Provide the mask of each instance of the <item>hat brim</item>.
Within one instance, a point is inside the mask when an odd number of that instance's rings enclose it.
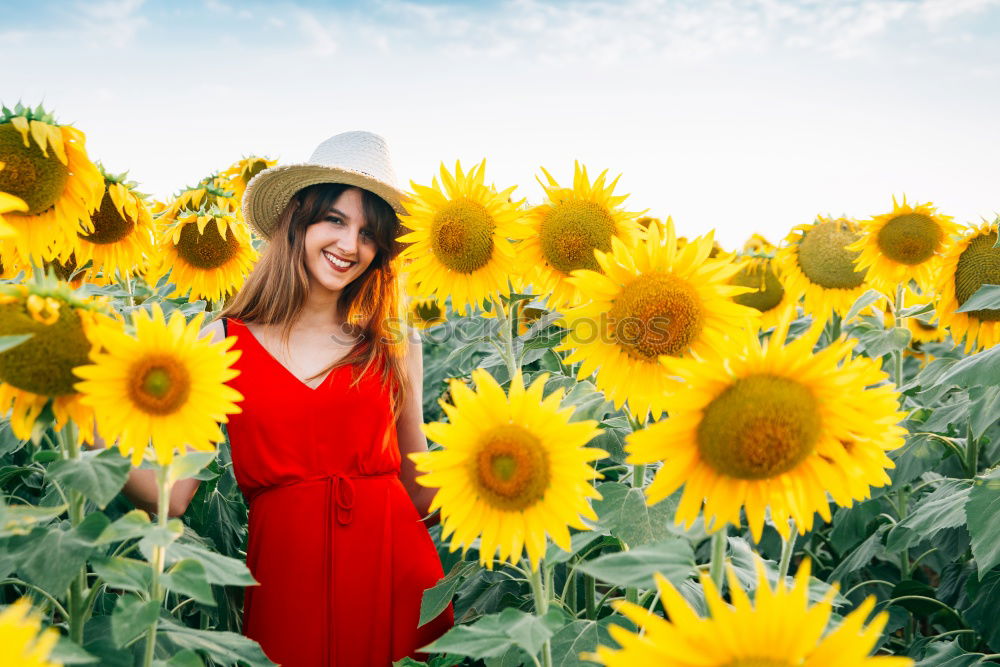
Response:
[[[266,239],[273,233],[280,215],[294,194],[303,188],[316,184],[327,183],[346,184],[370,191],[382,198],[400,215],[407,215],[402,202],[407,198],[401,191],[366,174],[347,169],[306,163],[276,166],[266,169],[254,176],[248,184],[242,199],[242,208],[245,220],[259,235]]]

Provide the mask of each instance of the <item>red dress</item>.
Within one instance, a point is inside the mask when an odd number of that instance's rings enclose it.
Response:
[[[389,665],[441,636],[454,623],[451,607],[425,626],[417,628],[422,593],[444,576],[434,544],[398,476],[400,459],[395,428],[390,419],[388,390],[374,374],[366,375],[356,387],[349,387],[354,369],[345,365],[330,372],[317,389],[310,388],[279,363],[238,319],[227,318],[227,335],[236,336],[241,355],[234,365],[241,373],[227,384],[243,394],[242,412],[231,416],[228,424],[235,478],[249,505],[248,567],[261,586],[246,587],[242,632],[259,643],[272,661],[288,667]]]

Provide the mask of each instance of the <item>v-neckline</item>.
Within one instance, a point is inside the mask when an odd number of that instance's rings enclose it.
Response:
[[[309,391],[315,393],[325,385],[333,373],[337,371],[339,367],[332,368],[314,388],[310,386],[289,370],[286,366],[276,359],[249,328],[246,324],[241,321],[239,322],[244,329],[260,350],[276,365],[280,368],[297,384]]]

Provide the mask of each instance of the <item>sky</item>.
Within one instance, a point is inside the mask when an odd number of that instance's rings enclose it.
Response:
[[[828,214],[862,219],[892,210],[892,196],[933,203],[960,222],[976,223],[1000,214],[1000,0],[634,0],[469,2],[417,0],[258,2],[252,0],[55,2],[0,0],[0,42],[3,46],[0,103],[45,104],[60,120],[86,132],[88,153],[114,173],[127,170],[143,191],[161,199],[248,154],[266,155],[287,163],[304,162],[320,141],[343,130],[366,129],[387,137],[401,186],[430,183],[441,163],[468,166],[487,159],[486,180],[539,204],[544,194],[536,179],[543,165],[562,184],[571,181],[575,159],[595,174],[621,175],[615,193],[629,193],[624,208],[674,220],[681,235],[715,234],[730,249],[756,231],[777,242],[794,226]]]

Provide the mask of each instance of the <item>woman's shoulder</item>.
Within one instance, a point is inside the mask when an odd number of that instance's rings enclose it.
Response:
[[[228,322],[222,318],[217,318],[202,327],[199,336],[201,338],[208,338],[210,342],[218,342],[224,340],[228,333],[226,323],[232,322],[232,318],[226,318]]]

